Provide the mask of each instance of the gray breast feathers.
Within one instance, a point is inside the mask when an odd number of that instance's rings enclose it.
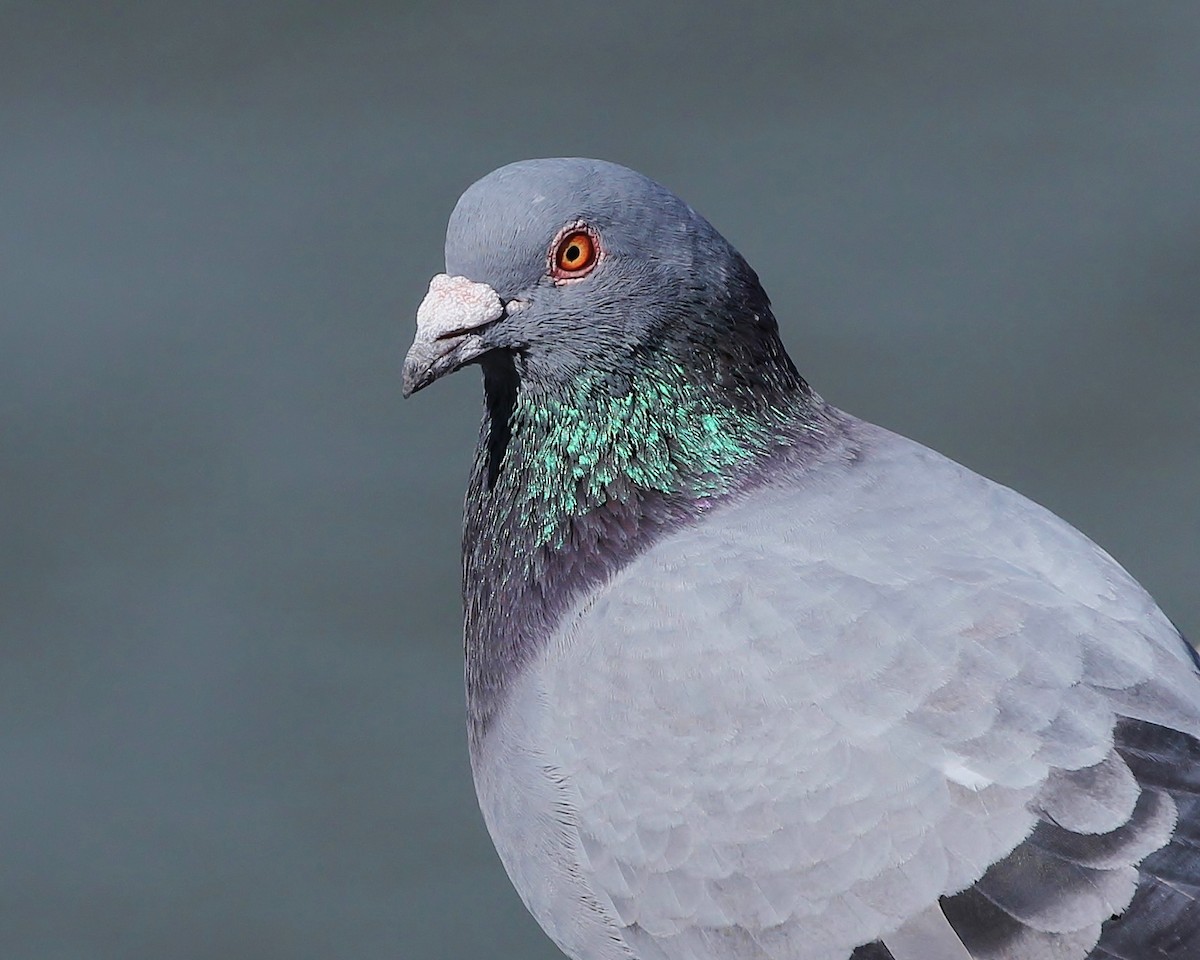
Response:
[[[910,442],[879,431],[866,456],[760,492],[650,549],[569,616],[530,672],[520,739],[558,779],[575,869],[633,954],[645,960],[845,960],[849,956],[1083,960],[1095,947],[1104,922],[1140,897],[1138,864],[1169,845],[1189,790],[1163,782],[1164,756],[1193,752],[1200,726],[1200,680],[1175,630],[1140,587],[1098,547],[1043,509]]]

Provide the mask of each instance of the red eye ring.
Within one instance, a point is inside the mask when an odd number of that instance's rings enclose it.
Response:
[[[557,279],[575,279],[588,275],[598,261],[600,249],[598,238],[592,230],[584,225],[576,225],[565,229],[553,246],[550,261],[551,274]]]

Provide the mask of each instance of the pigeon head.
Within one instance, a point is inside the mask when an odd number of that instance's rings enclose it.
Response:
[[[709,365],[724,356],[729,367],[768,359],[791,367],[778,344],[775,320],[756,274],[738,253],[703,217],[662,185],[625,167],[597,160],[560,158],[523,161],[505,166],[480,179],[463,194],[450,217],[445,250],[447,274],[436,278],[418,316],[418,337],[404,367],[405,395],[472,361],[511,369],[523,387],[555,393],[586,377],[626,393],[637,371],[659,356]]]

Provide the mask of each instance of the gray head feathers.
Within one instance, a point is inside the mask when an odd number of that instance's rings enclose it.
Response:
[[[737,352],[781,354],[769,302],[753,270],[708,221],[662,185],[623,166],[591,159],[563,158],[524,161],[501,167],[467,189],[451,214],[446,241],[446,272],[490,285],[510,308],[509,317],[484,333],[486,345],[516,357],[520,371],[531,386],[552,386],[593,369],[622,375],[639,362],[630,356],[666,341],[695,344],[720,351],[732,345]],[[598,245],[595,267],[583,277],[555,277],[552,260],[555,242],[576,227],[586,229]]]

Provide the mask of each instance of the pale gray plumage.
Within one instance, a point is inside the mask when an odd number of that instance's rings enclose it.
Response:
[[[803,483],[772,486],[653,547],[571,612],[524,681],[532,690],[493,735],[552,769],[579,836],[576,868],[611,907],[610,918],[638,956],[681,960],[714,956],[844,960],[857,945],[881,938],[943,896],[972,884],[1028,836],[1040,816],[1072,833],[1109,834],[1129,822],[1142,791],[1112,746],[1116,712],[1200,736],[1200,684],[1172,626],[1131,578],[1100,549],[1048,512],[911,442],[864,424],[853,425],[853,444],[807,472]],[[1082,878],[1083,868],[1058,860],[1079,892],[1064,902],[1002,902],[1038,932],[1078,935],[1091,948],[1105,919],[1127,906],[1134,893],[1138,856],[1165,843],[1175,817],[1167,799],[1137,846]],[[493,832],[505,832],[493,799],[497,790],[542,806],[524,773],[501,765],[482,797]],[[915,528],[936,522],[936,557],[914,554]],[[521,870],[553,875],[565,866],[523,849]],[[745,938],[737,953],[712,952],[713,930]],[[991,879],[998,899],[1021,896],[1029,885]],[[531,899],[530,907],[548,929],[556,920]]]
[[[538,367],[512,340],[555,320],[552,312],[480,344],[490,401],[467,521],[468,657],[493,663],[471,746],[481,807],[501,858],[529,909],[563,950],[578,960],[1122,960],[1181,959],[1200,949],[1200,866],[1191,853],[1199,832],[1200,681],[1191,652],[1147,593],[1105,552],[1050,512],[926,448],[827,406],[797,378],[777,389],[797,415],[719,495],[694,496],[679,507],[632,491],[568,522],[568,536],[535,567],[505,567],[531,579],[525,593],[483,586],[495,547],[481,530],[503,529],[518,554],[531,521],[500,496],[541,448],[511,440],[522,420],[496,399],[498,384],[510,375],[515,405],[578,376],[578,367]],[[521,224],[522,237],[553,237],[562,219],[592,215],[570,195],[598,176],[609,193],[650,181],[594,161],[544,161],[507,168],[496,184],[512,217],[515,188],[550,192],[551,217]],[[472,216],[455,222],[456,241],[489,247],[478,276],[509,303],[525,288],[504,289],[505,224],[489,222],[487,178],[471,190]],[[712,267],[757,290],[757,278],[718,246],[690,240],[693,247],[715,250]],[[517,275],[549,302],[556,296],[524,254]],[[659,341],[636,324],[625,331],[635,363]],[[500,666],[472,648],[507,636]],[[480,596],[511,596],[510,608],[476,610]],[[641,217],[662,188],[652,185],[631,206]],[[588,289],[582,280],[571,292],[573,325]],[[607,199],[605,230],[620,231],[621,214]],[[615,536],[603,565],[583,561]],[[663,215],[697,216],[676,200]],[[634,373],[615,390],[639,390]],[[632,520],[615,502],[638,504]],[[606,295],[606,324],[618,322]],[[485,526],[499,510],[505,526]],[[556,334],[578,339],[577,325]]]

